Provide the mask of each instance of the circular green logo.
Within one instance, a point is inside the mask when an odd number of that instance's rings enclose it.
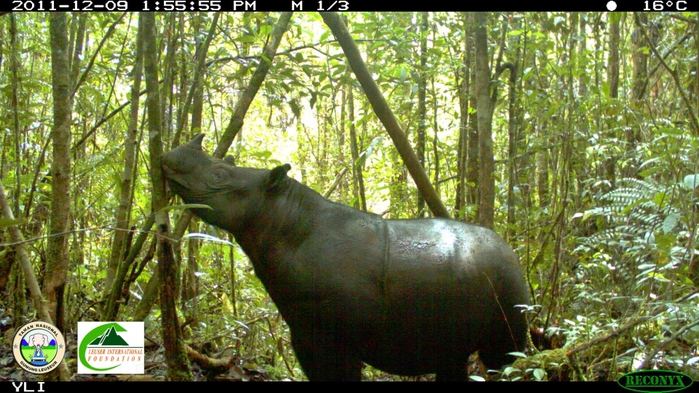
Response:
[[[15,334],[13,342],[13,354],[16,361],[21,368],[33,374],[44,374],[56,369],[65,356],[66,345],[62,334],[54,325],[41,321],[35,321],[22,326]]]

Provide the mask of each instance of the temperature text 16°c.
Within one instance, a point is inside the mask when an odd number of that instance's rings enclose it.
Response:
[[[688,2],[685,0],[651,0],[644,0],[644,7],[642,11],[686,11],[688,8]]]

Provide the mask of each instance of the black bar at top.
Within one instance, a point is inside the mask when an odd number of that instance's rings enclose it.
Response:
[[[152,11],[159,12],[201,12],[212,11],[243,12],[247,11],[276,12],[294,11],[303,12],[351,12],[370,11],[385,12],[396,11],[400,12],[447,11],[457,12],[470,11],[520,12],[572,12],[576,11],[599,12],[626,12],[630,11],[667,12],[699,11],[699,3],[695,0],[559,0],[555,1],[537,0],[523,0],[519,1],[503,0],[444,0],[440,1],[428,0],[399,1],[373,0],[135,0],[0,0],[0,12],[45,12],[49,11],[94,12]]]

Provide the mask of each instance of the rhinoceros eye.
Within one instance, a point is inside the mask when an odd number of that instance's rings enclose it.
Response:
[[[218,183],[216,184],[223,182],[225,178],[225,174],[223,170],[219,168],[214,170],[213,177],[214,182]]]

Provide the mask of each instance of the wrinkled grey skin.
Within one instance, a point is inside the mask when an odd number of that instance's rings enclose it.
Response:
[[[498,368],[515,359],[505,353],[525,350],[527,330],[525,316],[515,305],[528,303],[529,299],[520,266],[512,249],[500,236],[488,229],[448,219],[389,220],[330,201],[286,175],[288,164],[270,170],[235,167],[227,160],[216,159],[201,151],[202,134],[191,141],[163,155],[163,167],[170,186],[185,202],[207,204],[214,209],[194,209],[195,214],[205,221],[232,233],[251,261],[256,272],[290,328],[293,347],[308,380],[360,380],[361,361],[392,374],[411,375],[434,373],[442,380],[467,378],[467,357],[477,349],[487,367]]]

